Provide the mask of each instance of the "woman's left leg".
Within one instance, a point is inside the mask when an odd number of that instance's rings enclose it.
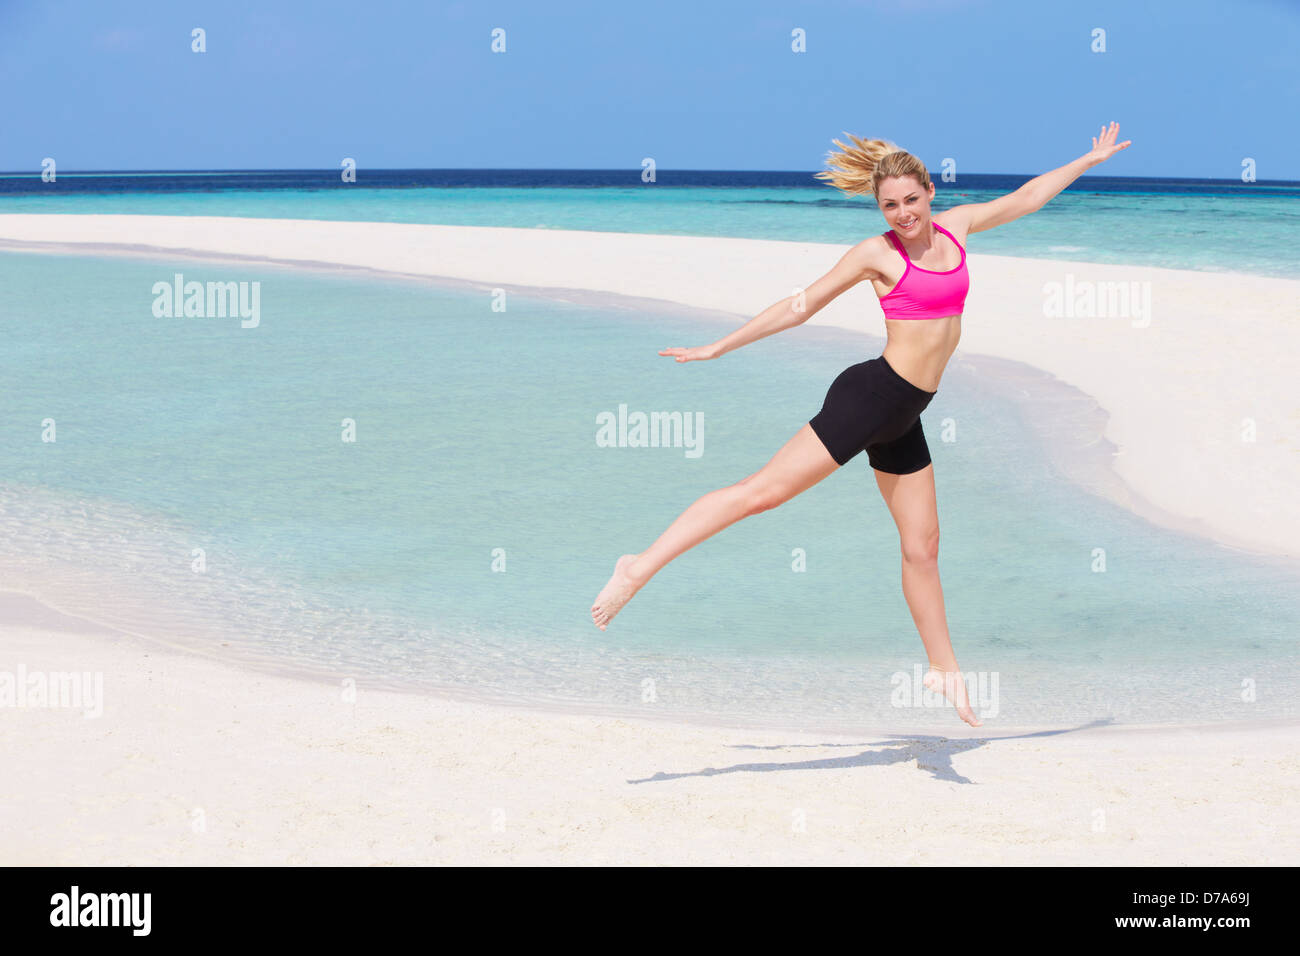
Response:
[[[901,475],[874,470],[880,492],[898,528],[902,558],[902,584],[904,596],[927,653],[931,670],[925,676],[925,686],[943,693],[954,703],[961,718],[976,727],[981,724],[970,709],[950,639],[938,567],[939,527],[933,465],[928,464],[916,472]]]

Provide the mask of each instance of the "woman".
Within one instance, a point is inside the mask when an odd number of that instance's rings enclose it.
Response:
[[[929,658],[925,686],[944,693],[969,725],[981,726],[968,703],[949,636],[937,564],[939,529],[933,471],[919,416],[935,394],[943,372],[960,339],[961,315],[969,284],[965,250],[966,237],[1035,212],[1088,169],[1130,145],[1130,140],[1116,145],[1118,123],[1101,129],[1090,153],[1030,181],[1013,192],[986,203],[960,205],[936,214],[930,208],[936,190],[922,161],[883,140],[863,140],[849,133],[855,147],[832,141],[843,151],[829,158],[830,170],[816,174],[850,195],[872,195],[891,230],[853,246],[829,272],[806,289],[802,311],[795,295],[773,305],[736,331],[709,346],[660,350],[680,362],[712,359],[764,337],[801,324],[844,291],[864,280],[872,282],[885,315],[887,343],[881,356],[850,367],[832,382],[821,409],[762,469],[731,486],[708,493],[689,506],[645,552],[620,556],[611,577],[591,608],[593,621],[602,630],[643,585],[672,559],[741,518],[774,508],[815,484],[865,449],[882,495],[899,531],[904,596]]]

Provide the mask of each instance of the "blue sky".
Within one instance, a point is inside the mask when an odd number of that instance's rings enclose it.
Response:
[[[892,139],[936,169],[945,157],[955,158],[958,173],[1037,173],[1085,153],[1097,128],[1114,118],[1134,145],[1095,172],[1100,174],[1237,178],[1243,157],[1255,158],[1258,178],[1300,180],[1300,57],[1300,0],[1036,2],[1028,0],[759,0],[627,3],[284,0],[0,0],[0,79],[6,92],[0,170],[35,170],[50,155],[61,169],[335,168],[346,155],[364,167],[481,168],[638,168],[647,155],[661,168],[819,170],[832,139],[848,132]],[[190,52],[190,30],[206,29],[207,53]],[[807,53],[791,53],[791,30],[806,31]],[[491,31],[506,30],[506,53],[491,53]],[[1107,52],[1091,52],[1092,30],[1105,29]]]

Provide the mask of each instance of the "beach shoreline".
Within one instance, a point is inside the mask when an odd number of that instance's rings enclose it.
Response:
[[[954,374],[980,378],[978,385],[1012,402],[1028,394],[1034,401],[1023,402],[1027,423],[1033,427],[1051,463],[1063,477],[1161,526],[1190,534],[1189,521],[1162,511],[1126,488],[1111,469],[1113,445],[1103,436],[1108,416],[1095,400],[1050,374],[1021,362],[982,355],[965,357],[958,353],[953,363]],[[667,720],[720,728],[745,729],[795,729],[777,719],[765,720],[756,715],[679,712],[669,717],[630,708],[620,710],[609,701],[555,700],[540,694],[512,699],[505,688],[482,694],[465,685],[429,685],[357,673],[355,677],[376,688],[397,693],[429,694],[461,701],[560,714],[584,714],[632,719]],[[249,669],[254,672],[331,685],[338,683],[340,670],[327,671],[298,661],[266,655],[243,656],[203,639],[135,632],[128,635],[137,640]],[[279,268],[294,272],[311,271],[328,278],[342,275],[387,281],[396,278],[426,287],[487,290],[488,286],[467,280],[416,274],[398,274],[362,267],[226,256],[213,257],[193,251],[183,256],[197,262],[227,262]],[[632,298],[604,292],[530,287],[513,289],[513,294],[541,296],[553,301],[578,301],[584,306],[601,309],[615,307],[632,315],[654,308],[668,315],[736,322],[735,315],[706,313],[662,300]],[[857,721],[820,717],[797,729],[849,734],[861,729]],[[154,248],[125,249],[103,244],[95,247],[95,255],[121,255],[154,261],[165,252]],[[822,329],[832,338],[883,344],[883,338],[829,324]],[[29,594],[51,604],[54,590],[46,597],[38,579],[28,577]],[[105,582],[97,591],[127,594],[131,581]],[[84,247],[61,244],[59,254],[86,256]],[[1005,725],[1004,730],[1039,730],[1041,725]],[[36,623],[10,611],[6,619],[19,624]],[[91,616],[84,618],[104,627],[115,626]],[[1266,559],[1285,563],[1289,559],[1267,554]],[[872,728],[902,733],[904,728]],[[1179,726],[1173,720],[1153,726]],[[10,581],[22,579],[22,573],[13,573]],[[1034,422],[1035,411],[1043,420]]]
[[[977,378],[978,385],[1016,404],[1059,475],[1159,526],[1212,540],[1219,545],[1291,567],[1291,557],[1259,549],[1255,540],[1228,533],[1201,520],[1169,512],[1139,494],[1122,479],[1114,467],[1118,447],[1105,435],[1112,416],[1097,400],[1048,371],[1019,360],[981,354],[968,355],[959,349],[949,367],[957,374]],[[398,280],[450,289],[489,292],[494,286],[479,279],[324,260],[308,260],[125,243],[32,242],[0,238],[0,250],[101,257],[123,256],[154,261],[167,255],[206,264],[221,263],[387,281]],[[735,323],[745,316],[664,299],[582,288],[510,285],[512,294],[534,296],[639,315],[647,311]],[[394,693],[431,694],[457,700],[565,714],[579,713],[656,720],[662,717],[635,710],[615,711],[611,702],[556,701],[537,696],[513,701],[500,689],[478,696],[469,686],[417,686],[401,680],[366,679]],[[260,673],[328,684],[339,680],[335,673],[285,659],[224,651],[196,639],[182,640],[177,636],[136,630],[128,635],[135,640],[244,667]],[[696,714],[666,718],[715,727],[770,729],[783,726],[779,720],[764,721],[754,715]],[[863,352],[877,351],[884,338],[844,325],[839,316],[820,324],[818,315],[810,325],[877,344]],[[42,614],[14,614],[11,600],[8,619],[17,624],[39,624]],[[28,576],[26,588],[31,598],[52,604],[37,581]],[[858,725],[836,726],[829,719],[817,722],[817,730],[855,732]],[[96,621],[96,626],[123,634],[119,622]],[[12,574],[10,590],[24,576]]]
[[[821,864],[1286,865],[1300,848],[1300,828],[1291,811],[1300,792],[1300,721],[1257,721],[1239,725],[1067,728],[967,728],[952,714],[952,731],[836,735],[534,711],[258,674],[224,663],[86,632],[83,622],[46,616],[35,626],[3,626],[0,674],[72,672],[102,676],[102,699],[93,718],[73,707],[0,706],[0,755],[15,786],[6,793],[6,865],[524,865]]]
[[[1096,719],[1082,725],[1068,721],[1013,723],[982,713],[986,725],[977,729],[964,724],[947,703],[939,707],[937,724],[927,712],[924,724],[913,709],[895,724],[870,724],[860,719],[818,719],[815,725],[791,723],[777,717],[648,708],[621,708],[606,701],[548,700],[534,696],[510,698],[497,691],[478,691],[462,686],[431,686],[410,684],[370,674],[354,674],[345,669],[308,668],[298,661],[278,656],[255,658],[222,655],[215,648],[128,631],[78,612],[64,612],[29,592],[0,589],[0,637],[16,631],[42,631],[56,648],[65,635],[72,641],[94,638],[112,643],[136,656],[172,655],[254,678],[283,680],[334,693],[347,686],[364,686],[378,693],[443,700],[447,703],[509,711],[538,717],[614,719],[720,731],[842,736],[864,733],[899,736],[937,734],[949,739],[974,738],[993,732],[1000,734],[1048,734],[1098,731],[1143,733],[1249,731],[1274,727],[1290,727],[1300,732],[1300,717],[1258,717],[1190,723],[1184,720],[1149,722]]]

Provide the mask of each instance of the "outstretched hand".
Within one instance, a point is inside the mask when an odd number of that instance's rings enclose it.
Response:
[[[1126,148],[1132,143],[1130,139],[1116,145],[1119,129],[1119,124],[1112,121],[1108,127],[1103,126],[1098,137],[1092,137],[1093,148],[1087,156],[1092,166],[1103,162],[1115,153]]]
[[[683,362],[714,359],[717,353],[713,346],[691,348],[675,347],[659,350],[658,354],[666,356],[675,357],[677,362]]]

